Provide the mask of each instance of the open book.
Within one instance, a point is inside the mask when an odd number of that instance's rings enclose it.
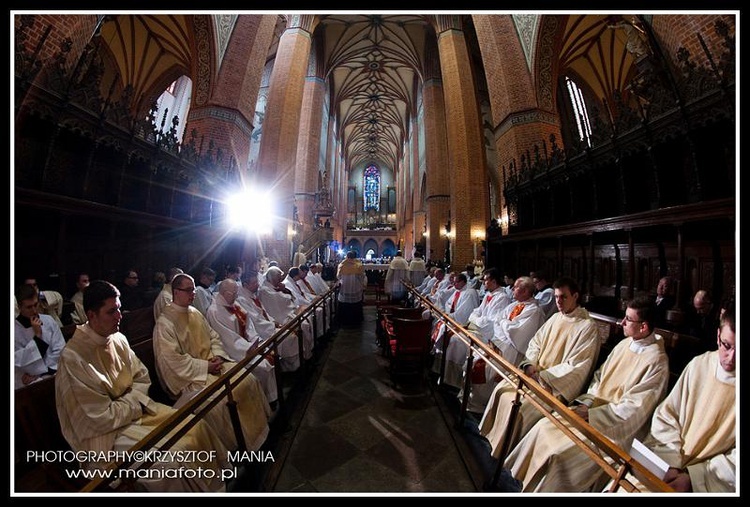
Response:
[[[631,446],[629,453],[632,457],[652,473],[660,479],[663,479],[670,466],[662,459],[637,439],[634,439]]]

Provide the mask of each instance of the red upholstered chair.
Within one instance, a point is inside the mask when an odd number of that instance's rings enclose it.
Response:
[[[424,374],[426,362],[430,347],[430,332],[432,319],[414,319],[395,317],[390,317],[389,343],[390,361],[390,371],[392,376],[402,374]]]

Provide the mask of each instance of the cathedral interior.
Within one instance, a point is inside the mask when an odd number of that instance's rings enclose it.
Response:
[[[710,289],[716,302],[735,300],[737,231],[736,13],[571,14],[227,14],[63,14],[38,12],[13,15],[12,129],[13,135],[12,278],[15,286],[33,275],[45,288],[72,295],[79,271],[117,283],[121,272],[136,269],[145,287],[155,274],[176,266],[193,275],[209,265],[221,275],[230,264],[255,270],[271,260],[287,271],[298,251],[311,261],[337,264],[349,250],[374,264],[401,251],[408,260],[417,252],[434,265],[496,269],[515,277],[534,271],[577,279],[589,310],[621,318],[626,300],[652,294],[664,275],[675,280],[676,315],[688,308],[697,290]]]

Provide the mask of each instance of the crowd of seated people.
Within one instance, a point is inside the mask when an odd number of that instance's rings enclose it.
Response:
[[[150,304],[139,287],[138,271],[129,267],[120,277],[122,290],[110,281],[91,279],[88,273],[79,274],[69,316],[76,319],[69,335],[63,337],[57,293],[39,289],[34,278],[25,279],[16,291],[15,346],[15,386],[22,397],[22,388],[45,379],[55,381],[57,417],[47,422],[61,425],[58,430],[74,451],[123,451],[131,447],[225,373],[309,305],[319,293],[324,295],[330,286],[322,277],[323,265],[290,268],[300,293],[295,302],[282,280],[284,272],[272,265],[267,273],[243,272],[239,266],[230,266],[222,280],[214,285],[214,270],[205,267],[197,272],[199,282],[181,269],[173,266]],[[165,472],[159,480],[138,480],[134,488],[149,492],[226,491],[227,482],[220,479],[222,470],[231,468],[226,453],[240,448],[227,403],[219,403],[173,445],[172,450],[209,450],[216,459],[210,462],[159,463],[155,468],[195,468],[202,466],[214,469],[213,477],[170,475]],[[273,356],[264,357],[232,391],[245,449],[256,452],[266,442],[277,405],[276,367],[293,372],[299,365],[298,339],[295,330],[282,342]],[[129,337],[122,333],[121,322],[128,312],[150,311],[152,307],[153,373],[130,346]],[[301,321],[298,330],[305,336],[304,357],[309,360],[314,344],[310,321]],[[152,382],[158,383],[166,394],[168,404],[160,403],[149,396]],[[105,469],[111,461],[80,462],[82,469]],[[202,312],[196,303],[198,289],[203,290],[207,306]],[[286,316],[276,295],[287,297],[291,304]],[[322,336],[330,326],[330,313],[325,328],[318,317],[318,333]],[[259,289],[259,278],[268,286],[265,292]],[[56,318],[41,311],[55,312]],[[51,304],[42,306],[42,298]]]
[[[674,388],[666,395],[671,363],[659,329],[665,325],[663,304],[672,305],[669,279],[659,281],[656,298],[630,300],[620,323],[625,338],[605,350],[595,322],[581,301],[581,291],[575,279],[560,277],[550,284],[542,271],[514,278],[492,267],[475,276],[471,265],[461,272],[434,267],[417,256],[408,262],[398,253],[391,262],[393,273],[388,291],[394,301],[420,306],[399,281],[408,279],[426,300],[466,329],[626,452],[634,439],[640,439],[671,466],[663,479],[677,491],[734,491],[734,407],[735,335],[734,310],[731,298],[715,305],[708,290],[698,290],[680,329],[698,338],[699,347],[690,350]],[[213,269],[201,268],[194,278],[173,266],[151,304],[154,315],[153,342],[156,378],[151,377],[118,328],[124,312],[147,308],[149,297],[138,291],[138,271],[130,267],[122,273],[121,287],[79,273],[70,317],[76,325],[72,334],[63,337],[60,324],[54,318],[56,294],[38,287],[34,278],[26,279],[16,292],[15,349],[16,390],[48,377],[56,378],[58,414],[63,434],[73,449],[126,449],[252,351],[334,285],[338,288],[338,311],[351,325],[361,322],[366,279],[364,264],[352,250],[338,265],[335,280],[324,280],[325,264],[294,266],[285,272],[271,261],[264,273],[231,265],[218,283]],[[514,491],[596,492],[605,486],[606,477],[530,403],[521,400],[513,433],[506,432],[515,391],[484,359],[477,360],[467,374],[467,346],[435,318],[431,334],[432,372],[442,386],[462,399],[469,374],[468,412],[473,413],[490,456],[502,457]],[[237,389],[236,398],[246,448],[258,450],[268,436],[278,391],[274,370],[295,371],[311,355],[316,339],[328,331],[321,316],[299,321],[302,348],[296,338],[279,347],[276,357],[266,356]],[[228,411],[220,404],[176,444],[181,448],[235,449],[238,445]],[[138,486],[150,491],[224,491],[227,486],[219,481],[148,481]],[[158,403],[148,396],[150,383],[157,382],[171,398],[172,407]],[[710,421],[686,427],[678,422],[707,411],[713,414]],[[228,464],[216,461],[217,469]]]

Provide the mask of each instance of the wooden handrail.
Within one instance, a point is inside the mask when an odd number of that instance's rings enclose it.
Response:
[[[319,296],[309,304],[307,308],[282,326],[275,334],[259,344],[256,350],[244,358],[172,414],[146,436],[131,447],[124,455],[129,458],[111,463],[107,468],[112,473],[105,473],[85,485],[79,492],[90,492],[103,490],[120,476],[116,472],[133,464],[134,460],[130,459],[136,452],[151,449],[165,437],[175,431],[160,449],[169,449],[216,405],[225,398],[231,399],[232,390],[248,375],[253,371],[266,355],[274,354],[279,344],[296,330],[304,319],[311,315],[315,318],[315,309],[336,294],[336,287],[331,287],[326,293]],[[148,461],[143,464],[143,468],[149,468],[154,462]],[[195,415],[178,429],[176,428],[192,415]],[[235,432],[241,434],[241,428],[235,428]],[[215,399],[209,399],[215,395]]]
[[[650,491],[669,492],[674,490],[653,474],[621,448],[581,418],[533,379],[503,357],[418,292],[411,283],[404,281],[408,289],[436,318],[442,320],[447,329],[453,331],[453,337],[461,340],[469,347],[471,354],[475,353],[483,357],[492,368],[511,384],[516,384],[517,400],[521,395],[559,428],[579,447],[589,456],[616,482],[613,486],[613,491],[621,487],[629,492],[637,491],[636,487],[624,477],[623,468],[634,473]],[[597,450],[592,449],[590,444],[581,439],[553,415],[554,411],[588,439]],[[613,462],[612,464],[603,459],[596,450],[604,452]],[[508,427],[505,434],[512,434],[513,427]],[[616,319],[605,316],[601,316],[607,321]],[[504,462],[505,456],[501,456],[500,464]],[[545,405],[553,408],[548,409]]]

